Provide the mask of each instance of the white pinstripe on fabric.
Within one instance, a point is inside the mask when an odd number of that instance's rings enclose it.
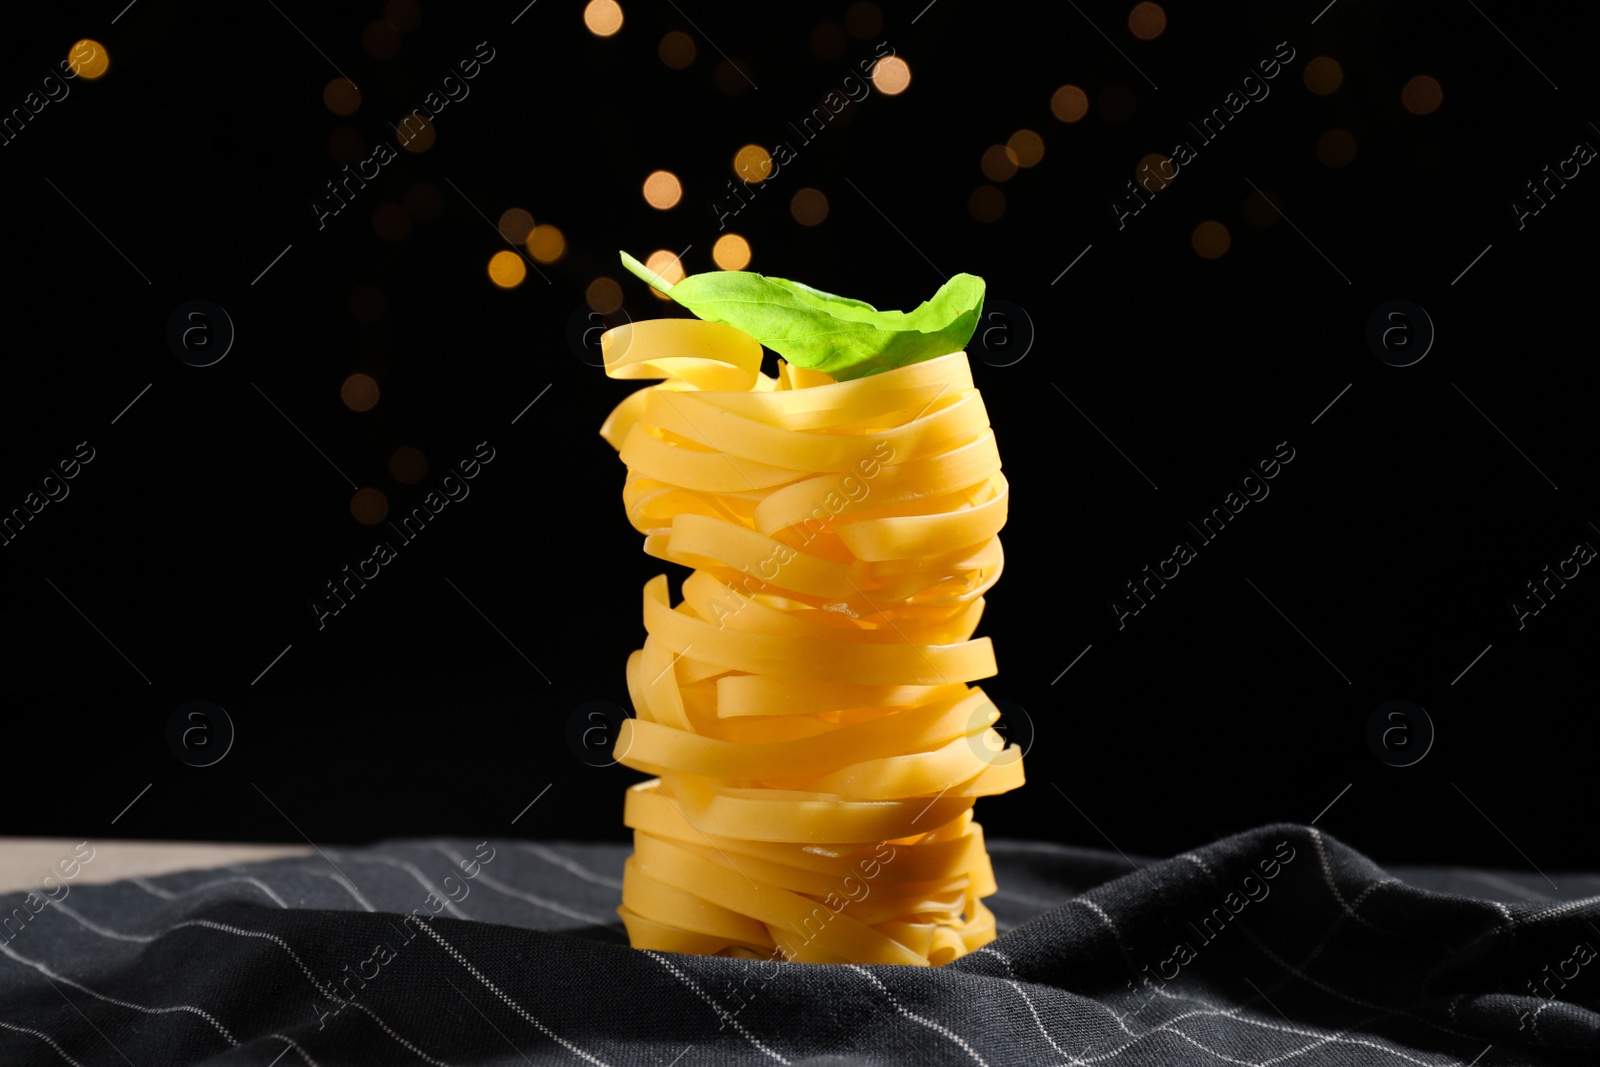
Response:
[[[230,1045],[237,1047],[239,1043],[222,1023],[203,1009],[189,1004],[154,1008],[107,995],[57,973],[41,963],[23,956],[8,944],[0,943],[0,952],[12,959],[34,969],[49,979],[62,982],[103,1001],[151,1015],[158,1015],[176,1012],[187,1012],[195,1014],[209,1022]]]
[[[471,963],[428,924],[422,924],[420,928],[436,941],[475,978],[493,993],[500,1000],[525,1020],[531,1023],[547,1036],[583,1059],[599,1067],[611,1066],[557,1034],[505,993]]]
[[[19,1026],[0,1020],[0,1028],[34,1036],[46,1042],[57,1052],[59,1056],[74,1067],[85,1067],[82,1063],[72,1057],[52,1038],[44,1032],[27,1027]]]
[[[1358,915],[1353,911],[1334,881],[1322,834],[1315,828],[1311,828],[1311,834],[1319,859],[1324,880],[1341,909],[1351,918],[1372,931],[1391,937],[1413,941],[1446,952],[1454,951],[1455,947],[1400,931],[1387,930]],[[1398,879],[1389,878],[1378,881],[1378,885],[1398,884]]]
[[[573,860],[554,851],[531,843],[518,843],[514,846],[517,850],[529,853],[552,864],[563,868],[580,878],[595,884],[620,891],[624,887],[622,882],[592,871]]]
[[[1514,925],[1523,927],[1565,914],[1586,906],[1600,903],[1600,896],[1592,896],[1577,900],[1562,902],[1542,911],[1535,912],[1518,920],[1514,920]]]
[[[1504,934],[1508,941],[1506,952],[1508,959],[1515,946],[1515,934],[1514,930],[1517,920],[1502,903],[1494,901],[1482,902],[1497,912],[1499,920],[1503,920],[1496,925],[1485,930],[1468,942],[1456,948],[1429,971],[1420,985],[1425,988],[1430,986],[1441,972],[1449,967],[1460,963],[1460,957],[1486,939]]]
[[[442,889],[430,882],[416,866],[404,860],[398,860],[383,854],[365,853],[358,855],[346,855],[329,850],[331,855],[339,856],[346,862],[361,862],[381,864],[403,870],[412,876],[421,886],[444,902],[444,908],[458,918],[467,919],[472,918],[462,912]]]
[[[1081,904],[1089,909],[1104,921],[1115,937],[1119,945],[1126,950],[1126,946],[1119,929],[1109,914],[1098,904],[1086,896],[1079,896],[1067,902],[1067,904]]]
[[[1470,1035],[1427,1018],[1402,1010],[1388,1009],[1339,990],[1307,975],[1302,969],[1287,962],[1265,944],[1246,926],[1238,927],[1244,937],[1272,962],[1292,976],[1331,995],[1380,1013],[1378,1017],[1399,1016],[1427,1025],[1456,1037],[1476,1040],[1478,1035]],[[1345,914],[1378,933],[1390,934],[1356,915],[1333,883],[1331,869],[1323,866],[1324,878]],[[1195,860],[1217,886],[1217,881],[1206,866],[1196,858]],[[1407,935],[1393,935],[1432,945],[1429,941]],[[1311,833],[1320,843],[1320,832],[1312,827]],[[1279,989],[1287,979],[1268,988]]]
[[[386,1022],[367,1006],[355,1000],[343,1001],[331,987],[325,989],[302,959],[286,941],[275,934],[247,929],[207,919],[186,920],[173,924],[154,934],[146,935],[130,934],[110,929],[89,919],[63,903],[57,903],[56,907],[91,931],[108,938],[147,944],[181,928],[196,927],[224,932],[232,935],[270,941],[287,953],[320,996],[345,1003],[362,1011],[390,1036],[420,1058],[439,1067],[451,1066],[430,1056],[392,1029]]]
[[[1090,1061],[1084,1061],[1078,1057],[1067,1055],[1067,1063],[1072,1064],[1082,1064],[1082,1062],[1100,1062],[1116,1056],[1132,1046],[1143,1037],[1160,1030],[1169,1030],[1179,1037],[1200,1048],[1224,1061],[1240,1065],[1240,1067],[1266,1067],[1271,1064],[1276,1064],[1316,1048],[1320,1048],[1330,1041],[1336,1041],[1350,1045],[1360,1045],[1375,1049],[1413,1064],[1417,1064],[1421,1067],[1443,1067],[1443,1064],[1449,1064],[1453,1067],[1458,1067],[1467,1061],[1451,1059],[1442,1063],[1426,1061],[1386,1046],[1361,1038],[1347,1038],[1340,1035],[1328,1035],[1307,1030],[1296,1029],[1296,1027],[1283,1027],[1274,1023],[1240,1016],[1243,1010],[1243,1006],[1225,1011],[1214,1008],[1214,1004],[1205,1009],[1201,1009],[1177,1016],[1165,1022],[1141,1037],[1134,1037],[1133,1031],[1126,1026],[1122,1016],[1112,1013],[1120,1026],[1134,1040],[1104,1056],[1091,1057]],[[1305,1037],[1316,1037],[1317,1041],[1284,1056],[1273,1057],[1258,1064],[1248,1061],[1239,1061],[1233,1057],[1226,1056],[1202,1045],[1180,1030],[1173,1029],[1173,1024],[1193,1016],[1214,1016],[1231,1017],[1237,1021],[1280,1032],[1291,1033]],[[1455,1037],[1467,1038],[1467,1040],[1477,1040],[1477,1035],[1471,1035],[1454,1030],[1415,1014],[1383,1008],[1343,993],[1339,990],[1314,979],[1306,974],[1302,966],[1317,957],[1330,941],[1338,926],[1334,926],[1322,938],[1309,956],[1303,961],[1301,966],[1289,965],[1263,944],[1245,928],[1245,937],[1253,942],[1260,951],[1289,974],[1277,984],[1280,985],[1292,980],[1296,977],[1309,984],[1344,1000],[1348,1000],[1363,1006],[1374,1009],[1374,1014],[1362,1023],[1391,1016],[1402,1016],[1417,1022],[1421,1022],[1444,1032],[1449,1033]],[[1398,878],[1385,878],[1367,886],[1354,903],[1348,901],[1341,892],[1333,879],[1333,873],[1323,848],[1322,835],[1312,828],[1312,837],[1322,860],[1323,879],[1330,890],[1331,895],[1346,915],[1369,929],[1373,929],[1374,933],[1385,934],[1389,936],[1402,937],[1427,944],[1433,945],[1439,949],[1450,949],[1452,948],[1412,936],[1381,928],[1357,913],[1357,909],[1371,892],[1383,886],[1398,885]],[[1600,901],[1600,897],[1591,897],[1582,901],[1565,902],[1539,914],[1539,918],[1556,917],[1595,901]],[[1074,901],[1069,901],[1069,905],[1079,901],[1089,906],[1105,921],[1107,926],[1117,938],[1118,942],[1122,942],[1122,935],[1118,930],[1114,920],[1098,905],[1081,897],[1075,897]],[[1491,902],[1506,919],[1506,933],[1512,933],[1512,927],[1525,924],[1527,920],[1517,920],[1500,902]],[[1162,997],[1171,1000],[1191,1001],[1205,1005],[1209,1002],[1196,997],[1187,997],[1178,993],[1171,993],[1159,987],[1154,990]],[[1183,857],[1193,863],[1209,876],[1215,885],[1216,879],[1204,862],[1197,857],[1187,855]],[[1483,937],[1494,936],[1494,934],[1502,933],[1501,928],[1492,928],[1479,935],[1472,944],[1482,941]]]
[[[863,975],[885,994],[896,1011],[915,1022],[940,1034],[963,1049],[981,1067],[990,1067],[987,1063],[967,1041],[943,1025],[923,1017],[906,1009],[886,986],[873,974],[860,965],[846,964],[849,968]]]
[[[1407,1012],[1386,1009],[1350,996],[1309,977],[1302,970],[1287,963],[1265,946],[1246,928],[1241,928],[1252,943],[1292,977],[1296,977],[1333,995],[1375,1010],[1374,1019],[1394,1015],[1399,1015],[1421,1022],[1455,1036],[1473,1038],[1477,1035],[1468,1035],[1444,1026],[1422,1017],[1413,1015]],[[1304,1031],[1293,1028],[1285,1028],[1259,1020],[1238,1017],[1237,1013],[1243,1010],[1243,1005],[1230,1011],[1213,1011],[1192,1014],[1204,1014],[1231,1017],[1240,1021],[1263,1027],[1306,1036],[1319,1037],[1318,1045],[1310,1046],[1300,1051],[1307,1051],[1312,1047],[1319,1047],[1327,1041],[1321,1039],[1327,1037],[1314,1031]],[[1083,903],[1098,915],[1112,932],[1126,955],[1127,948],[1114,921],[1101,907],[1082,895],[1067,902],[1067,904]],[[1378,932],[1386,933],[1356,915],[1333,883],[1330,869],[1324,868],[1324,875],[1335,897],[1349,916],[1362,922]],[[1418,1064],[1422,1067],[1442,1067],[1442,1065],[1430,1064],[1376,1044],[1358,1039],[1342,1039],[1351,1043],[1367,1045],[1398,1056]],[[1216,879],[1208,866],[1198,857],[1191,854],[1183,854],[1180,858],[1187,859],[1201,869],[1215,885]],[[1201,999],[1169,993],[1158,986],[1154,988],[1158,994],[1169,999],[1184,1000],[1204,1004],[1209,1003]],[[1131,1036],[1132,1032],[1115,1012],[1111,1012],[1121,1028]],[[1313,950],[1313,956],[1318,953],[1334,930],[1330,930],[1318,947]],[[1187,1041],[1200,1047],[1194,1040],[1186,1035],[1178,1033]],[[1271,988],[1276,989],[1291,979],[1287,977]],[[1388,884],[1396,879],[1387,879],[1377,885]],[[1170,1021],[1164,1026],[1189,1016],[1182,1016]],[[1451,1067],[1455,1067],[1455,1061],[1449,1061]],[[1247,1067],[1261,1067],[1261,1065],[1247,1065]],[[1364,892],[1361,899],[1366,898]],[[1316,835],[1314,828],[1311,832]],[[1225,1059],[1229,1057],[1219,1057]]]
[[[1016,978],[1010,961],[1005,955],[989,946],[985,946],[977,951],[992,955],[998,958],[1012,977],[1008,982],[1022,998],[1032,1016],[1035,1025],[1048,1043],[1058,1054],[1067,1057],[1067,1062],[1075,1067],[1082,1067],[1084,1061],[1063,1049],[1048,1032],[1033,1002]]]
[[[289,905],[262,881],[250,876],[236,876],[227,878],[210,880],[182,890],[172,891],[156,885],[141,877],[130,877],[128,881],[155,896],[168,900],[173,900],[212,887],[239,882],[245,882],[260,889],[281,908],[288,909]]]
[[[308,1067],[320,1067],[317,1063],[309,1054],[305,1049],[292,1039],[280,1033],[274,1033],[268,1036],[280,1039],[287,1043],[290,1048],[297,1052]]]
[[[330,873],[319,870],[311,870],[304,872],[319,877],[326,878],[334,882],[344,889],[368,912],[374,912],[378,909],[365,898],[348,878],[339,873]]]
[[[1171,1032],[1202,1049],[1230,1062],[1243,1064],[1247,1061],[1233,1060],[1202,1045],[1184,1032],[1174,1029],[1175,1024],[1194,1017],[1215,1017],[1226,1018],[1262,1029],[1316,1039],[1298,1050],[1258,1063],[1248,1063],[1245,1067],[1262,1067],[1298,1056],[1329,1043],[1350,1044],[1376,1049],[1422,1067],[1462,1067],[1462,1062],[1457,1060],[1425,1061],[1366,1039],[1342,1037],[1343,1032],[1332,1034],[1325,1031],[1310,1030],[1243,1015],[1246,1006],[1240,1005],[1224,1010],[1203,998],[1171,993],[1157,986],[1154,991],[1166,999],[1201,1004],[1205,1007],[1180,1014],[1152,1028],[1144,1034],[1135,1035],[1123,1020],[1131,1016],[1119,1016],[1104,1005],[1091,1000],[1094,1004],[1105,1009],[1133,1040],[1105,1055],[1087,1058],[1083,1062],[1096,1063],[1119,1055],[1144,1038],[1159,1032]],[[1385,1009],[1377,1011],[1362,1021],[1362,1025],[1392,1013]]]
[[[1133,1041],[1103,1055],[1085,1058],[1062,1052],[1074,1067],[1101,1062],[1123,1053],[1145,1037],[1164,1031],[1170,1032],[1222,1059],[1238,1064],[1247,1062],[1232,1059],[1203,1046],[1187,1034],[1172,1028],[1175,1024],[1192,1017],[1222,1017],[1270,1031],[1317,1039],[1311,1043],[1289,1054],[1246,1067],[1263,1067],[1300,1055],[1331,1042],[1369,1047],[1391,1054],[1421,1067],[1461,1067],[1458,1061],[1433,1062],[1422,1060],[1365,1039],[1347,1038],[1324,1031],[1277,1024],[1269,1020],[1242,1015],[1246,1006],[1241,1005],[1225,1010],[1204,998],[1171,993],[1157,986],[1153,989],[1158,995],[1170,1000],[1201,1004],[1202,1008],[1179,1014],[1141,1034],[1136,1034],[1124,1021],[1135,1014],[1119,1015],[1104,1004],[1093,1002],[1107,1012]],[[990,953],[1000,958],[1010,971],[1010,961],[999,952],[986,947],[980,951]],[[1370,1021],[1388,1014],[1387,1010],[1380,1010],[1365,1021]]]
[[[757,1049],[782,1064],[789,1065],[790,1061],[761,1042],[731,1014],[725,1011],[718,1003],[687,975],[668,961],[660,954],[653,950],[645,949],[644,953],[655,960],[708,1005],[712,1008],[722,1021],[731,1026]]]
[[[1306,957],[1299,962],[1299,968],[1303,970],[1318,958],[1326,947],[1331,944],[1334,936],[1340,930],[1337,923],[1328,929]],[[1371,883],[1363,890],[1351,904],[1352,910],[1359,910],[1366,899],[1373,891],[1379,888],[1398,881],[1394,879]]]
[[[1537,1021],[1540,1014],[1547,1008],[1558,1002],[1552,1000],[1547,1000],[1536,1009],[1531,1015],[1529,1019],[1529,1025],[1532,1036],[1542,1041],[1543,1039],[1539,1037],[1537,1029]]]
[[[480,868],[479,873],[470,880],[475,882],[480,882],[493,890],[564,916],[591,924],[604,926],[609,924],[606,919],[584,913],[538,896],[535,894],[506,885],[493,878]],[[464,856],[436,843],[433,847],[457,863],[465,860]]]

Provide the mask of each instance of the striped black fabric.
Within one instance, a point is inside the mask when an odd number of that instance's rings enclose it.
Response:
[[[297,1065],[416,1064],[509,1067],[526,1063],[707,1067],[732,1064],[1233,1065],[1240,1067],[1503,1067],[1600,1063],[1600,876],[1380,867],[1311,826],[1267,826],[1155,862],[1040,843],[991,841],[1000,894],[990,898],[1003,934],[988,947],[940,969],[819,965],[682,956],[629,948],[616,917],[625,846],[411,839],[229,868],[71,888],[51,904],[9,893],[0,945],[0,1065]]]

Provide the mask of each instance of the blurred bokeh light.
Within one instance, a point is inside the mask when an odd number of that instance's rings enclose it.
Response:
[[[682,70],[690,66],[696,57],[696,46],[692,37],[684,32],[675,30],[669,32],[662,37],[658,46],[658,54],[663,63],[671,69]]]
[[[1178,173],[1178,168],[1169,157],[1162,153],[1147,153],[1138,162],[1135,168],[1134,179],[1139,186],[1152,193],[1162,191],[1173,183]]]
[[[747,240],[740,235],[729,233],[718,238],[712,249],[713,260],[720,269],[730,271],[743,270],[751,261],[751,249]]]
[[[991,145],[983,154],[980,160],[980,168],[986,177],[995,182],[1003,182],[1014,176],[1017,170],[1017,161],[1015,155],[1006,145]]]
[[[1041,162],[1045,150],[1042,138],[1035,131],[1023,129],[1015,132],[1008,141],[1006,146],[1018,167],[1029,168]]]
[[[1128,17],[1129,30],[1134,36],[1142,40],[1152,40],[1159,36],[1166,29],[1167,19],[1162,6],[1148,1],[1136,4],[1131,10]]]
[[[586,28],[595,35],[603,38],[612,36],[619,32],[623,24],[623,12],[616,0],[590,0],[583,10],[583,18]]]
[[[350,509],[352,516],[363,525],[374,526],[384,521],[388,513],[388,503],[385,495],[379,489],[368,487],[359,489],[351,498]]]
[[[1231,245],[1231,236],[1226,226],[1217,220],[1206,220],[1198,225],[1191,234],[1191,244],[1195,252],[1203,258],[1214,260],[1220,257],[1228,251]]]
[[[109,69],[109,56],[104,46],[97,41],[85,38],[75,42],[69,50],[68,61],[70,65],[76,72],[76,76],[91,80],[101,78]]]
[[[324,88],[323,100],[330,112],[343,116],[352,114],[359,108],[361,100],[359,89],[347,79],[341,76],[330,80]]]
[[[647,176],[642,187],[643,196],[650,206],[659,210],[666,210],[675,206],[680,202],[682,194],[681,183],[674,173],[664,170],[656,170]]]
[[[520,285],[526,276],[526,267],[521,256],[516,252],[509,250],[499,250],[492,255],[487,266],[487,273],[493,284],[502,289],[511,289]]]
[[[879,60],[873,68],[872,79],[877,89],[886,95],[893,96],[905,92],[911,81],[911,70],[909,64],[898,56],[892,55]]]
[[[1088,110],[1088,98],[1082,89],[1076,85],[1068,84],[1060,86],[1051,97],[1051,112],[1061,122],[1075,123],[1084,117]]]
[[[536,262],[544,264],[554,263],[560,259],[566,250],[566,241],[561,231],[553,225],[541,224],[535,226],[530,232],[525,243],[528,252]]]
[[[665,249],[657,249],[646,258],[645,264],[650,270],[659,275],[670,284],[675,284],[687,275],[677,255]],[[670,300],[669,296],[652,287],[650,291],[652,295],[663,300]]]
[[[619,284],[613,279],[607,276],[595,277],[586,289],[585,298],[586,302],[591,309],[602,314],[607,314],[618,309],[623,301],[623,294]]]
[[[511,243],[519,244],[526,240],[534,225],[534,218],[527,210],[520,207],[511,207],[502,212],[497,227],[502,236]]]
[[[378,384],[371,376],[361,373],[355,373],[348,376],[341,385],[340,394],[342,402],[351,410],[357,412],[367,412],[378,404],[380,392]]]
[[[818,225],[826,219],[829,209],[827,197],[821,190],[809,186],[796,191],[790,202],[790,211],[795,220],[801,224],[809,227]]]
[[[1419,116],[1426,116],[1438,109],[1442,102],[1442,88],[1437,80],[1427,75],[1417,75],[1406,81],[1402,91],[1402,102],[1407,111]]]
[[[739,149],[733,159],[733,168],[736,175],[745,182],[756,182],[765,180],[772,172],[772,158],[764,147],[754,144],[747,144]]]
[[[1338,89],[1342,83],[1343,74],[1341,65],[1334,59],[1328,56],[1317,56],[1308,62],[1303,72],[1303,82],[1311,92],[1318,95],[1329,95]]]

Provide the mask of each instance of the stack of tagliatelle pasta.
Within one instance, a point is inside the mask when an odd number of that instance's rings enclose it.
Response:
[[[752,336],[723,322],[662,318],[625,325],[601,338],[608,376],[665,379],[634,392],[613,410],[600,431],[628,467],[623,502],[649,554],[693,568],[674,607],[665,574],[644,586],[645,645],[627,661],[627,679],[636,717],[623,724],[614,751],[621,763],[657,777],[628,791],[624,819],[635,832],[619,910],[634,947],[690,953],[826,962],[940,965],[994,939],[994,918],[981,899],[997,890],[980,828],[971,815],[976,797],[1009,791],[1024,782],[1020,757],[991,726],[1000,714],[972,681],[996,674],[991,641],[972,636],[1003,561],[998,533],[1006,518],[1007,490],[993,433],[964,352],[958,351],[846,381],[779,361],[776,379],[761,373],[762,347]]]

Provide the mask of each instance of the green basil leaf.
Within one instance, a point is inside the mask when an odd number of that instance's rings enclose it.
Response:
[[[673,285],[625,252],[621,259],[627,269],[704,320],[721,322],[740,329],[796,366],[822,371],[839,380],[851,380],[962,350],[976,329],[984,297],[984,280],[969,274],[955,274],[931,298],[910,312],[877,310],[865,302],[827,293],[797,282],[740,271],[716,271],[689,276]]]

